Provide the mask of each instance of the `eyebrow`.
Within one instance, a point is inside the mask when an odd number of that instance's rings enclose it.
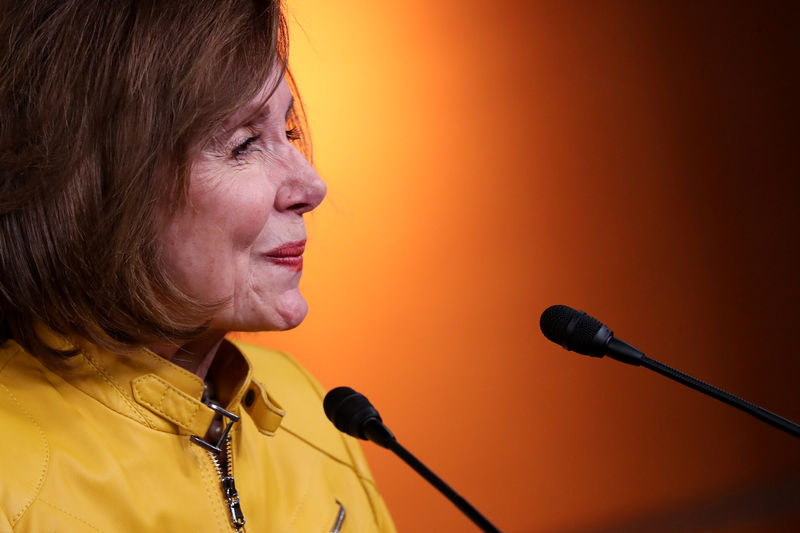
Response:
[[[268,103],[255,110],[250,113],[247,119],[240,122],[234,130],[247,124],[259,120],[263,120],[271,114],[271,106]],[[285,113],[285,121],[289,120],[290,116],[294,109],[295,103],[294,95],[290,95],[289,103]]]
[[[240,128],[244,127],[258,120],[262,120],[270,114],[270,106],[267,104],[255,109],[251,109],[248,115],[243,119],[234,123],[232,127],[223,129],[225,140],[226,141]],[[285,115],[285,121],[288,121],[295,105],[295,100],[293,95],[290,95],[289,104],[287,107]],[[218,143],[221,139],[216,136],[214,138]]]

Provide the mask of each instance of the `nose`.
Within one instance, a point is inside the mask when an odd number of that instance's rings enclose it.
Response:
[[[277,209],[283,211],[292,211],[300,215],[315,209],[323,200],[327,191],[327,186],[307,160],[296,148],[292,147],[290,159],[287,163],[287,171],[277,192],[275,200]]]

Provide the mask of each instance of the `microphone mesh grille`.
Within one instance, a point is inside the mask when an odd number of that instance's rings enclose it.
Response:
[[[323,400],[323,408],[328,419],[341,431],[357,438],[365,439],[363,432],[363,426],[370,419],[381,421],[380,415],[365,396],[348,387],[338,387],[331,390]]]
[[[570,307],[562,305],[554,305],[545,310],[542,314],[540,320],[540,326],[543,333],[548,339],[571,351],[586,355],[601,357],[605,354],[605,344],[613,333],[598,320],[582,311],[576,310]]]
[[[584,313],[578,319],[573,332],[570,338],[570,349],[583,354],[592,355],[597,351],[598,347],[593,341],[594,338],[603,325],[600,321]]]
[[[558,344],[564,344],[567,339],[567,327],[570,321],[577,311],[565,305],[553,305],[545,310],[540,317],[540,329],[547,339]]]

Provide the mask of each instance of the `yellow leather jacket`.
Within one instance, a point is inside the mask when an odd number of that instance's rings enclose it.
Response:
[[[211,369],[221,406],[241,417],[230,428],[230,473],[224,465],[218,469],[210,453],[192,441],[191,435],[204,436],[216,412],[201,402],[203,380],[145,349],[124,357],[91,346],[59,367],[43,364],[10,340],[0,350],[0,532],[232,532],[239,509],[246,520],[241,532],[395,532],[392,521],[371,477],[357,441],[336,431],[323,415],[321,387],[291,357],[268,349],[225,342]]]

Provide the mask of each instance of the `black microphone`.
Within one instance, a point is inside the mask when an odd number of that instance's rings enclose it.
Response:
[[[614,337],[612,331],[599,321],[584,312],[562,305],[555,305],[546,309],[542,314],[540,320],[540,328],[545,337],[570,351],[574,351],[581,354],[596,357],[607,355],[622,362],[635,365],[641,365],[644,354],[629,344]]]
[[[365,396],[348,387],[338,387],[331,390],[325,397],[323,401],[323,406],[325,414],[338,430],[357,438],[364,440],[369,440],[384,448],[391,449],[391,443],[396,441],[394,436],[383,423],[379,413]]]
[[[366,397],[348,387],[337,387],[328,392],[323,401],[323,406],[326,416],[338,430],[360,439],[369,440],[383,447],[391,450],[441,492],[483,531],[491,533],[500,533],[498,529],[469,503],[400,444],[384,424],[379,414]]]
[[[563,305],[555,305],[546,309],[542,314],[540,320],[540,328],[545,337],[568,350],[595,357],[601,357],[605,355],[622,362],[647,368],[743,411],[764,422],[795,436],[800,438],[800,425],[795,423],[747,401],[648,357],[631,345],[614,337],[613,332],[598,320],[585,313]]]

